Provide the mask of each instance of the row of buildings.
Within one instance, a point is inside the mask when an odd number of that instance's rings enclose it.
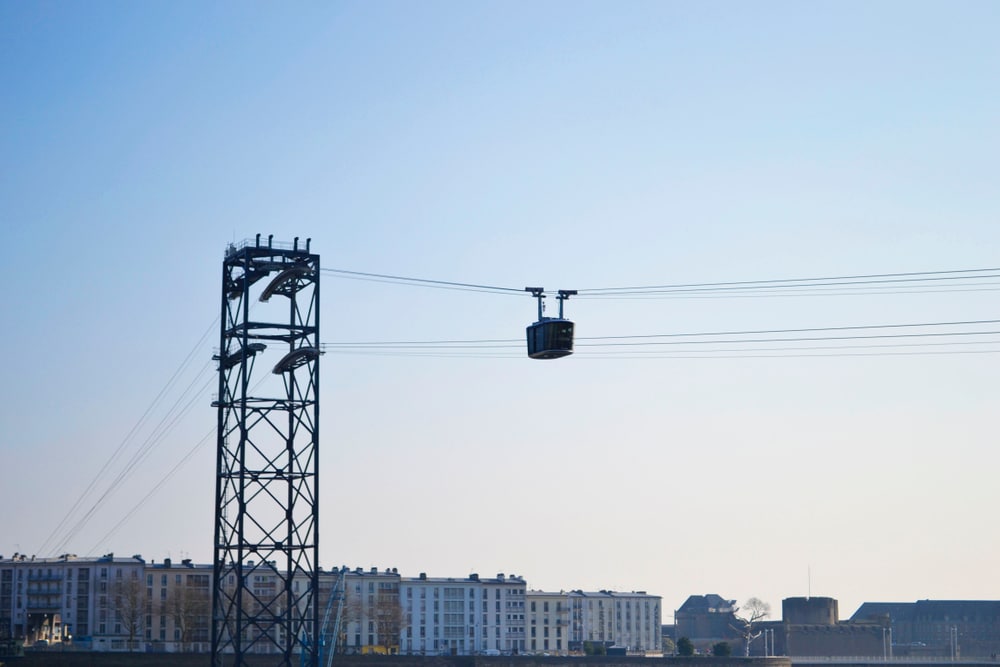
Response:
[[[674,614],[674,624],[663,625],[661,597],[643,592],[530,590],[524,578],[514,575],[450,577],[402,576],[395,569],[357,568],[320,571],[319,602],[326,610],[334,598],[343,612],[335,639],[347,653],[459,654],[577,654],[597,646],[652,655],[686,637],[700,653],[709,653],[717,642],[728,642],[738,655],[748,648],[751,655],[894,657],[992,657],[1000,653],[1000,601],[920,601],[909,603],[864,603],[848,620],[840,620],[837,600],[828,597],[788,598],[782,602],[781,620],[759,620],[748,634],[739,622],[736,602],[714,594],[690,596]],[[0,559],[0,639],[20,640],[29,646],[61,645],[78,649],[205,652],[210,650],[212,606],[212,566],[181,560],[146,561],[139,555],[80,558],[68,553],[52,559],[18,555]],[[255,600],[265,602],[280,595],[277,574],[271,564],[248,561],[244,567]],[[263,651],[284,641],[276,636],[275,642],[255,642]],[[296,588],[308,585],[308,577],[291,583]]]
[[[778,655],[797,657],[850,657],[884,659],[899,658],[995,658],[1000,652],[1000,601],[925,600],[908,603],[864,603],[849,619],[840,620],[838,600],[827,597],[797,597],[783,599],[781,619],[776,621],[763,620],[755,623],[749,634],[739,621],[737,603],[715,594],[690,596],[674,614],[675,623],[664,627],[665,636],[674,641],[686,637],[700,653],[711,653],[714,644],[728,642],[735,652],[741,654],[748,648],[752,656]]]
[[[662,598],[642,592],[592,591],[543,591],[529,589],[523,577],[501,574],[488,578],[473,574],[466,577],[403,577],[395,569],[355,568],[320,572],[319,603],[326,607],[333,590],[339,586],[343,600],[339,636],[340,650],[356,653],[456,654],[567,654],[584,651],[586,644],[623,647],[638,653],[657,653],[662,647]],[[11,559],[0,558],[0,638],[22,639],[26,645],[47,646],[59,645],[98,650],[189,651],[210,651],[212,567],[183,560],[146,561],[139,554],[125,559],[112,554],[86,559],[68,553],[56,558],[35,558],[17,554]],[[270,564],[249,562],[245,564],[255,600],[266,600],[278,595],[276,573]],[[275,636],[276,643],[258,642],[263,651],[284,639]],[[305,577],[292,586],[308,585]]]

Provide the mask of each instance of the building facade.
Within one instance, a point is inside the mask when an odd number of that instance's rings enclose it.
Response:
[[[317,602],[321,619],[329,619],[329,633],[320,639],[326,652],[336,643],[339,651],[354,654],[464,655],[581,654],[586,643],[621,647],[635,653],[660,651],[661,598],[641,592],[528,591],[524,578],[503,572],[488,578],[473,574],[466,577],[402,577],[395,568],[320,571]],[[0,559],[0,639],[20,640],[27,646],[65,645],[102,651],[210,652],[213,566],[169,559],[148,562],[139,555],[121,559],[113,554],[84,558],[68,554],[56,558],[34,559],[18,554],[12,559]],[[283,599],[274,563],[248,561],[242,568],[249,582],[243,602],[249,613],[270,614]],[[285,638],[248,636],[242,637],[248,652],[273,652]],[[310,576],[292,577],[293,593],[310,584]],[[235,586],[236,581],[225,581],[222,586]]]
[[[993,657],[1000,654],[1000,601],[978,600],[921,600],[908,603],[891,603],[865,602],[852,617],[852,622],[883,622],[890,628],[891,648],[894,656],[917,656],[954,658]]]
[[[419,577],[402,579],[400,586],[400,599],[403,613],[401,651],[408,654],[428,655],[435,654],[469,655],[478,654],[522,654],[526,651],[525,614],[526,585],[524,579],[514,575],[497,574],[495,578],[482,578],[476,573],[464,578],[431,578],[422,573]]]
[[[568,594],[563,592],[547,592],[535,590],[528,590],[526,595],[527,607],[527,638],[526,647],[528,652],[535,654],[566,655],[570,652],[571,633],[570,624],[570,599]]]
[[[177,563],[168,558],[159,563],[148,563],[145,568],[145,617],[143,621],[143,649],[149,651],[182,652],[206,652],[210,650],[212,565],[194,564],[189,558]]]
[[[0,559],[0,637],[24,640],[27,645],[55,645],[71,643],[103,650],[125,650],[142,637],[138,630],[145,601],[137,592],[141,587],[145,563],[140,557],[118,558],[111,554],[96,558],[80,558],[69,553],[55,558],[36,558],[16,553],[12,559]]]
[[[662,598],[642,591],[632,592],[623,592],[604,590],[596,592],[586,592],[578,590],[569,593],[571,612],[571,651],[582,651],[585,642],[602,643],[607,647],[615,646],[636,653],[659,653],[662,649],[661,625],[662,619]]]

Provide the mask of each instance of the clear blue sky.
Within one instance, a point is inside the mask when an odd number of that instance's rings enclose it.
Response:
[[[224,247],[255,234],[310,238],[325,267],[513,287],[586,288],[978,268],[1000,266],[1000,51],[997,2],[382,2],[378,3],[10,2],[0,4],[0,219],[6,251],[0,274],[7,288],[0,344],[6,355],[0,388],[1,554],[38,551],[120,443],[119,468],[148,442],[151,451],[66,544],[66,550],[211,559],[214,417],[207,392]],[[600,358],[582,352],[565,360],[327,355],[323,358],[323,564],[390,567],[438,576],[504,572],[524,575],[532,588],[648,590],[674,609],[691,593],[771,601],[808,593],[838,597],[845,617],[863,601],[1000,597],[997,577],[997,354],[658,359]],[[731,299],[572,300],[567,306],[581,337],[995,319],[996,291]],[[324,275],[324,341],[518,338],[536,313],[530,299],[349,281]],[[194,404],[161,440],[144,440],[170,406]],[[109,532],[207,434],[208,441],[120,527]],[[184,370],[135,436],[125,438],[179,367]]]

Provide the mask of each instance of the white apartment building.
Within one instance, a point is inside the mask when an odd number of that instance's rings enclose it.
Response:
[[[661,627],[662,611],[662,598],[642,591],[634,592],[622,592],[610,591],[586,592],[578,590],[568,593],[570,612],[570,651],[582,651],[584,642],[601,643],[608,647],[612,646],[623,647],[631,651],[657,653],[662,649]]]
[[[342,624],[342,637],[345,651],[352,654],[471,655],[478,654],[525,653],[525,581],[515,575],[498,574],[495,578],[482,578],[475,574],[462,578],[434,578],[422,573],[417,577],[401,577],[396,569],[356,568],[345,573],[345,597]],[[339,573],[332,571],[320,575],[320,604],[326,607],[333,584]]]
[[[430,655],[519,654],[526,652],[525,621],[525,601],[526,585],[524,579],[513,575],[498,574],[495,578],[481,578],[477,573],[464,578],[429,578],[422,572],[417,578],[403,578],[400,582],[400,600],[403,611],[400,652],[409,654]]]

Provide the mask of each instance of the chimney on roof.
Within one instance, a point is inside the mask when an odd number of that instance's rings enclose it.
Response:
[[[427,578],[427,576],[425,572],[421,572],[420,574],[419,572],[419,579],[422,580],[426,580]]]

